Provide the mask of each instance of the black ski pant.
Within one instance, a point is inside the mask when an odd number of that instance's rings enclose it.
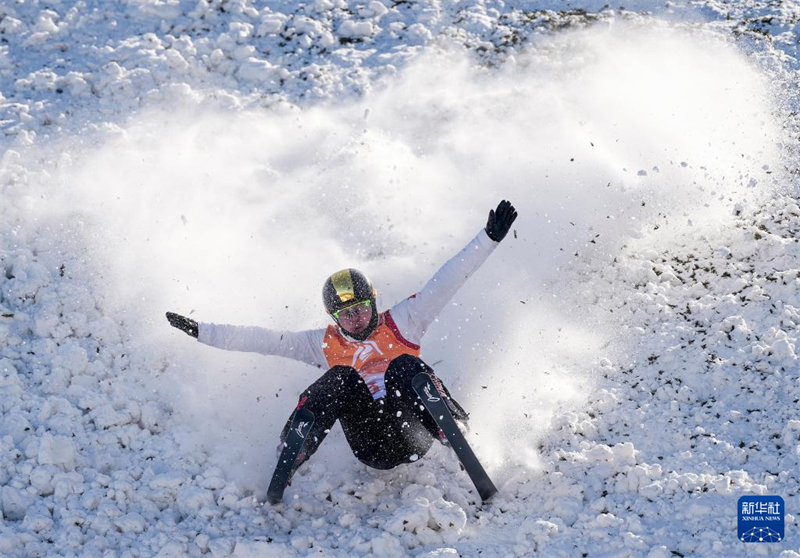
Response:
[[[415,460],[426,454],[435,439],[440,439],[438,426],[423,406],[412,386],[412,380],[419,372],[426,372],[432,376],[455,418],[465,422],[469,416],[452,397],[431,369],[420,359],[411,355],[401,355],[391,362],[385,374],[386,397],[374,399],[365,382],[354,368],[346,366],[336,366],[330,369],[304,391],[295,410],[303,408],[314,412],[315,420],[295,464],[295,469],[313,454],[338,419],[354,455],[363,463],[377,469],[389,469]],[[281,435],[281,442],[285,440],[295,413],[292,413]]]

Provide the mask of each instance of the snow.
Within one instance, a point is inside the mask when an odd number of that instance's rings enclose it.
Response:
[[[0,5],[0,555],[84,557],[455,556],[800,556],[796,527],[800,449],[798,326],[800,322],[800,214],[796,186],[798,2],[598,2],[406,2],[325,0],[258,4],[247,0],[33,1]],[[472,415],[470,440],[501,492],[483,507],[449,448],[436,446],[428,455],[390,471],[369,470],[352,458],[338,427],[299,473],[279,506],[262,505],[279,431],[302,389],[320,373],[298,363],[201,348],[168,326],[162,314],[169,309],[204,319],[295,329],[325,325],[317,293],[329,271],[352,265],[365,269],[379,287],[382,307],[410,294],[483,224],[489,209],[501,198],[512,199],[520,213],[515,230],[454,300],[425,338],[424,355]],[[751,546],[735,540],[736,502],[744,494],[778,494],[787,504],[785,541]]]

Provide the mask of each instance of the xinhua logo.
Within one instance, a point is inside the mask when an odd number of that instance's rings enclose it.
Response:
[[[785,511],[783,498],[779,496],[741,496],[738,502],[738,537],[741,542],[750,543],[764,543],[779,542],[784,539],[784,521]]]

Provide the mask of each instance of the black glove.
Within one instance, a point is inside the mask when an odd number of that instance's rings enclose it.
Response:
[[[503,200],[498,205],[496,210],[490,210],[487,224],[485,228],[488,236],[494,241],[499,242],[506,236],[512,224],[518,215],[515,209],[508,200]]]
[[[183,331],[194,338],[198,338],[198,323],[194,320],[171,312],[167,312],[166,315],[170,325]]]

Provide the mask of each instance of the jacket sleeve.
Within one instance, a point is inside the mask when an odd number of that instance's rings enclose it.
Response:
[[[418,345],[428,328],[455,294],[473,273],[483,264],[499,243],[491,240],[483,228],[476,237],[456,255],[444,264],[419,292],[395,305],[389,312],[398,330],[406,340]]]
[[[227,325],[201,322],[199,326],[198,341],[207,345],[227,350],[249,352],[286,357],[320,367],[327,367],[327,362],[323,350],[324,329],[295,332],[287,331],[278,331],[260,327]]]

